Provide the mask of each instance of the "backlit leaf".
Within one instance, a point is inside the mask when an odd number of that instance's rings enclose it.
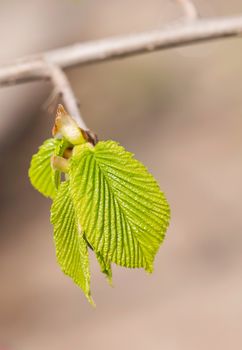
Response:
[[[96,255],[98,261],[101,269],[101,272],[106,275],[108,281],[111,286],[112,284],[112,273],[111,262],[106,262],[100,252],[97,252]]]
[[[53,199],[55,197],[56,191],[60,182],[60,172],[52,168],[51,163],[51,156],[56,155],[61,156],[67,146],[67,142],[65,140],[50,138],[45,141],[39,148],[38,152],[33,155],[30,166],[29,171],[29,175],[31,183],[35,189],[36,189],[45,196]]]
[[[168,204],[155,179],[140,162],[134,159],[132,154],[128,152],[116,142],[112,141],[100,142],[94,147],[89,144],[77,146],[74,149],[70,167],[70,188],[78,219],[85,233],[87,239],[97,253],[99,252],[105,261],[111,261],[119,265],[132,268],[141,267],[151,273],[153,269],[153,260],[164,237],[169,222],[170,212]]]
[[[67,180],[66,182],[62,182],[60,186],[51,208],[51,222],[54,227],[54,239],[56,250],[56,254],[58,262],[63,272],[67,275],[72,278],[75,283],[82,289],[89,302],[94,305],[94,303],[91,297],[90,286],[90,277],[88,253],[87,243],[84,238],[80,226],[77,221],[75,212],[69,190],[69,183]]]

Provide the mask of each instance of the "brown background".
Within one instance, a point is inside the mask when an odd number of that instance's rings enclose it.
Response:
[[[0,165],[0,349],[13,350],[120,349],[211,350],[240,350],[242,346],[242,238],[241,234],[242,224],[242,39],[231,39],[207,44],[145,55],[118,61],[69,70],[68,75],[81,105],[81,110],[89,127],[97,132],[101,139],[116,139],[146,164],[158,180],[171,205],[172,219],[167,238],[156,259],[154,275],[148,276],[145,272],[114,268],[114,288],[108,287],[92,255],[92,289],[97,308],[91,309],[81,292],[60,270],[56,262],[49,216],[50,201],[43,198],[30,186],[27,176],[28,167],[31,156],[41,142],[50,135],[53,117],[47,114],[43,106],[50,92],[50,87],[43,83],[0,89],[0,148],[1,152]],[[117,0],[40,0],[34,1],[2,0],[0,4],[0,23],[1,61],[77,42],[160,27],[181,20],[182,11],[173,1]],[[203,16],[230,15],[242,12],[242,2],[238,1],[195,1]]]

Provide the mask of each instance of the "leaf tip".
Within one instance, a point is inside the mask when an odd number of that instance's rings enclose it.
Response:
[[[88,301],[92,307],[96,309],[96,305],[92,297],[90,296],[92,295],[88,295],[87,298]]]
[[[107,277],[107,281],[109,286],[113,288],[114,288],[114,285],[111,277]]]
[[[145,267],[145,271],[146,271],[148,275],[149,273],[149,275],[153,273],[154,269],[153,263],[150,264]]]

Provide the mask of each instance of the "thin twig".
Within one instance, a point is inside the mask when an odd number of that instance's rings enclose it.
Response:
[[[0,67],[0,86],[41,79],[46,79],[45,70],[42,71],[43,60],[56,65],[62,68],[66,68],[78,65],[82,65],[126,57],[133,55],[192,44],[221,38],[236,37],[242,34],[242,15],[235,17],[217,18],[208,20],[200,19],[169,28],[121,37],[117,37],[91,42],[78,44],[47,52],[39,55],[25,58]]]
[[[78,106],[78,104],[71,86],[67,77],[63,70],[57,66],[52,64],[48,64],[47,66],[47,70],[50,78],[54,86],[55,90],[54,92],[60,95],[65,107],[70,115],[76,120],[78,124],[82,129],[87,130],[87,127],[80,113]]]
[[[199,16],[199,14],[193,1],[189,0],[175,0],[179,3],[180,3],[183,8],[184,12],[186,16],[189,20],[196,20]]]

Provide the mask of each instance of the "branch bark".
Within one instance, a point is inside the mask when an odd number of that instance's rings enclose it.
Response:
[[[84,130],[88,130],[88,129],[80,113],[76,98],[66,75],[63,71],[62,69],[55,65],[50,64],[46,66],[46,73],[50,78],[54,87],[55,91],[54,92],[55,94],[59,94],[68,112],[76,121],[80,127]]]
[[[40,54],[15,61],[9,64],[0,66],[0,86],[3,86],[41,79],[49,79],[46,75],[45,62],[59,66],[61,68],[67,68],[75,66],[101,62],[159,50],[188,45],[211,40],[230,37],[239,37],[242,33],[242,16],[212,19],[201,19],[178,25],[170,28],[126,36],[107,39],[85,43],[81,43]]]

